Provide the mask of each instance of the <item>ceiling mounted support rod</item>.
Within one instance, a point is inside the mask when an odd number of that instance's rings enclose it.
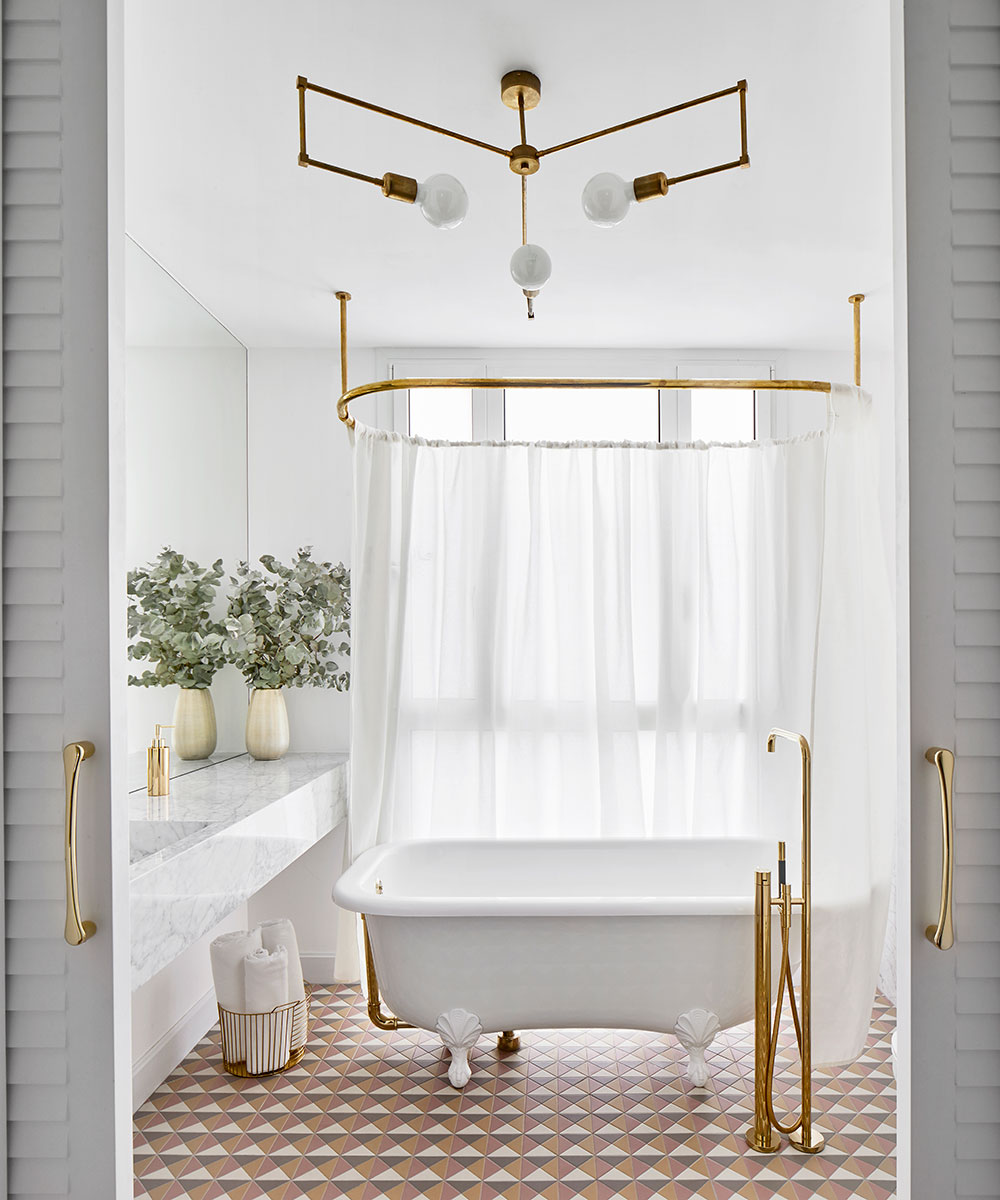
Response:
[[[848,299],[853,307],[853,333],[854,355],[854,382],[855,386],[861,387],[861,327],[860,306],[865,298],[865,294],[852,294]]]
[[[339,302],[340,314],[340,350],[341,372],[341,395],[346,394],[348,389],[347,311],[347,305],[351,298],[351,294],[345,291],[337,291],[335,295]]]

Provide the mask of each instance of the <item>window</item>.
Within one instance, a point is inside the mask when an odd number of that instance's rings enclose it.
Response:
[[[527,441],[742,442],[783,435],[785,423],[776,421],[772,392],[747,389],[670,390],[583,387],[570,389],[531,388],[499,389],[424,388],[395,393],[384,423],[418,437],[455,441]],[[490,361],[463,359],[389,359],[387,373],[396,378],[444,376],[474,378],[568,373],[569,361],[554,361],[542,371],[534,358],[526,372],[516,353],[496,351]],[[624,354],[607,364],[606,373],[646,374],[682,378],[767,378],[773,375],[771,362],[726,360],[673,363],[665,372],[661,363],[643,361],[641,369]]]
[[[503,396],[505,441],[623,441],[654,442],[659,440],[658,392],[654,389],[507,389]]]
[[[471,441],[473,437],[473,410],[471,389],[453,388],[423,388],[409,390],[408,415],[408,430],[411,435],[429,439],[440,439],[452,441]]]
[[[750,389],[698,389],[691,392],[690,440],[705,442],[752,442],[756,436],[755,390]]]

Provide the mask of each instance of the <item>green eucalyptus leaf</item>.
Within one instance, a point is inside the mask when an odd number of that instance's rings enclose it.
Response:
[[[208,569],[167,546],[154,561],[129,571],[127,576],[129,659],[148,659],[154,669],[129,678],[130,685],[144,687],[177,684],[183,687],[209,687],[214,674],[226,664],[225,628],[212,612],[224,572],[221,558]]]
[[[314,562],[311,547],[303,547],[288,565],[268,553],[259,559],[260,567],[239,563],[234,576],[230,576],[231,588],[222,638],[228,657],[239,669],[250,687],[269,688],[306,685],[346,689],[350,678],[339,666],[335,658],[350,653],[344,635],[349,632],[350,608],[350,576],[346,565]]]

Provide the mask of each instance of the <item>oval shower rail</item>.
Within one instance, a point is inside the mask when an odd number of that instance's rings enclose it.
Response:
[[[338,418],[350,428],[355,427],[355,419],[350,415],[349,406],[353,400],[368,395],[391,391],[426,388],[504,389],[511,388],[576,389],[623,389],[627,388],[667,390],[718,389],[798,391],[825,393],[831,392],[831,384],[826,381],[738,379],[674,379],[516,377],[512,378],[411,378],[376,381],[345,391],[337,403]]]
[[[347,388],[347,305],[352,296],[346,291],[335,292],[340,306],[341,395],[337,403],[338,418],[351,430],[356,423],[349,410],[351,402],[364,396],[393,391],[427,388],[460,388],[481,390],[515,388],[569,389],[577,388],[602,389],[632,388],[666,390],[726,389],[788,391],[830,393],[832,385],[829,381],[790,379],[720,379],[590,378],[551,377],[543,378],[412,378],[374,381],[351,389]],[[860,305],[865,295],[858,293],[848,298],[853,307],[855,385],[861,386]]]

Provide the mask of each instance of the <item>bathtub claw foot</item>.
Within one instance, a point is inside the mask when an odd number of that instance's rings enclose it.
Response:
[[[469,1053],[482,1031],[482,1024],[476,1015],[460,1008],[455,1008],[444,1013],[438,1018],[435,1028],[445,1046],[451,1052],[451,1061],[448,1072],[449,1081],[453,1087],[460,1089],[466,1085],[471,1077],[471,1070],[468,1059]]]
[[[721,1026],[717,1014],[698,1008],[688,1011],[679,1017],[674,1029],[675,1036],[688,1053],[689,1058],[687,1072],[687,1078],[695,1087],[704,1088],[708,1083],[710,1075],[705,1058],[705,1053],[712,1043]]]

